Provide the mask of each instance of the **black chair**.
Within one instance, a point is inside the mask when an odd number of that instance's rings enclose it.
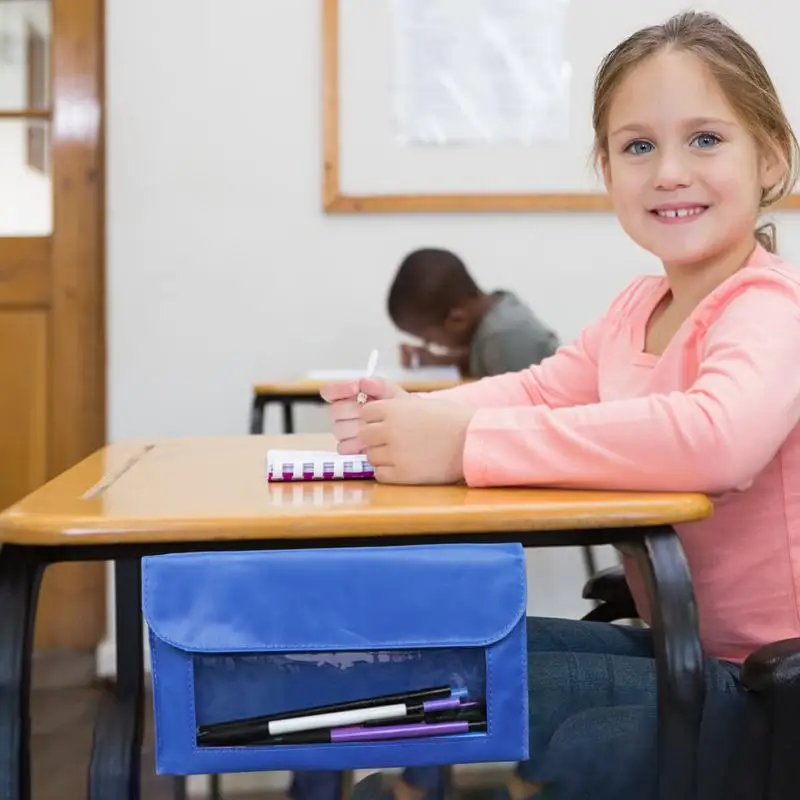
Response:
[[[742,666],[741,677],[750,694],[747,730],[742,731],[742,759],[731,799],[742,800],[796,800],[800,795],[800,637],[775,642],[762,647],[750,655]],[[598,603],[583,619],[609,622],[639,619],[621,566],[600,571],[585,584],[582,597]]]

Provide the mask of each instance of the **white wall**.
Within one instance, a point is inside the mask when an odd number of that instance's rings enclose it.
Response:
[[[235,434],[246,432],[252,381],[290,376],[312,368],[360,365],[373,345],[391,357],[398,339],[384,313],[385,289],[401,256],[423,243],[447,246],[462,254],[485,287],[514,287],[567,339],[599,311],[629,278],[651,263],[629,243],[611,217],[604,215],[463,215],[325,216],[321,211],[319,1],[255,3],[231,0],[223,7],[211,0],[142,0],[133,7],[121,0],[108,0],[108,294],[110,439],[138,435]],[[536,552],[531,579],[532,610],[539,613],[580,614],[587,607],[578,598],[583,572],[578,552]],[[326,430],[324,411],[300,408],[297,421],[306,430]],[[277,414],[267,420],[271,431],[280,430]]]
[[[237,434],[246,432],[251,382],[294,375],[311,368],[361,365],[372,346],[390,354],[398,340],[384,314],[384,292],[400,256],[425,243],[453,248],[463,256],[485,287],[513,287],[565,338],[572,337],[636,273],[656,269],[651,259],[628,242],[611,215],[593,214],[326,216],[320,212],[320,25],[318,0],[170,0],[108,0],[108,300],[110,439],[139,435]],[[579,552],[553,550],[530,553],[530,610],[539,614],[580,615],[586,607],[578,598],[583,575]],[[782,248],[800,259],[800,226],[793,215],[781,222]],[[321,409],[305,409],[297,418],[306,430],[325,430]],[[269,418],[270,430],[278,431],[278,419]]]
[[[211,0],[138,1],[108,0],[108,300],[110,439],[139,435],[236,434],[247,431],[250,386],[254,380],[293,376],[311,368],[362,365],[371,346],[391,354],[398,339],[384,313],[385,290],[401,255],[427,243],[453,248],[463,256],[485,287],[512,286],[565,338],[573,337],[635,273],[657,269],[652,259],[628,241],[611,215],[585,214],[325,216],[320,210],[320,25],[318,0],[229,1],[223,5]],[[532,610],[538,613],[579,614],[586,607],[575,599],[583,576],[578,553],[552,550],[534,553],[531,575]],[[782,251],[800,260],[800,226],[794,213],[778,219]],[[301,408],[297,421],[305,430],[326,430],[324,411]],[[268,419],[269,430],[279,431],[277,415]]]
[[[321,213],[319,0],[275,0],[271,2],[190,0],[124,2],[108,0],[108,268],[110,436],[245,432],[251,382],[290,375],[315,367],[362,365],[371,346],[391,353],[397,339],[384,313],[384,292],[400,256],[423,243],[447,246],[460,252],[486,287],[511,286],[521,294],[568,339],[636,273],[656,269],[652,259],[629,242],[609,214],[325,216]],[[800,253],[800,230],[794,215],[781,229],[785,251]],[[311,412],[302,416],[303,426],[322,429],[324,418]]]

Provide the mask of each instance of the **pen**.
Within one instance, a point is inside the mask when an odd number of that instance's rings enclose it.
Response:
[[[286,738],[288,744],[293,737],[311,736],[320,733],[328,733],[330,729],[318,729],[273,736],[266,734],[263,727],[254,728],[242,733],[224,734],[216,734],[204,737],[197,745],[204,747],[255,746],[263,744],[279,743]],[[470,722],[478,722],[486,720],[486,708],[484,702],[470,701],[453,708],[433,710],[426,712],[418,711],[402,718],[402,724],[407,725],[411,723],[437,723],[457,721]],[[377,727],[384,727],[388,724],[386,720],[380,721],[373,720],[366,722],[359,726],[351,726],[365,729]]]
[[[321,731],[310,731],[279,736],[253,742],[257,746],[273,745],[316,744],[417,738],[473,732],[486,732],[487,724],[485,720],[479,721],[458,721],[435,723],[416,723],[401,725],[391,725],[380,727],[347,727]]]
[[[321,715],[327,713],[406,703],[411,704],[418,704],[424,701],[443,698],[465,698],[468,691],[464,688],[452,688],[447,685],[419,690],[385,695],[333,704],[322,705],[294,711],[268,715],[263,715],[231,721],[201,725],[198,729],[198,741],[226,734],[233,736],[247,735],[254,730],[261,730],[270,722],[295,718],[301,716]]]
[[[457,708],[461,701],[456,697],[451,697],[425,701],[421,703],[399,703],[342,711],[337,711],[320,714],[297,716],[287,719],[273,720],[261,725],[251,726],[239,734],[228,734],[221,737],[212,735],[204,738],[203,742],[218,741],[223,738],[228,742],[245,739],[249,741],[288,734],[316,730],[357,726],[370,721],[400,720],[407,716],[428,713],[440,710]]]
[[[460,720],[473,721],[479,721],[485,719],[486,713],[485,703],[476,701],[469,701],[452,708],[429,711],[416,711],[403,717],[403,723],[420,722],[439,722]],[[361,727],[385,726],[385,721],[367,721]]]
[[[371,352],[366,370],[365,377],[369,378],[373,376],[377,364],[378,354],[378,350],[376,349]],[[367,397],[365,393],[362,391],[357,394],[357,402],[360,406],[366,403]]]

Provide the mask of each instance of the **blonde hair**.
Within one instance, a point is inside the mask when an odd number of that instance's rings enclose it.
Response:
[[[766,149],[776,148],[785,162],[785,170],[780,181],[762,192],[759,209],[764,210],[778,203],[791,193],[800,171],[800,147],[771,79],[758,54],[740,35],[717,16],[704,12],[683,12],[672,17],[662,24],[640,29],[614,48],[602,61],[595,78],[593,107],[594,157],[596,164],[608,156],[608,119],[611,103],[620,84],[636,65],[667,48],[691,53],[700,59],[711,72],[731,106],[747,127],[760,147]],[[775,226],[770,223],[756,229],[757,240],[772,253],[776,251]]]

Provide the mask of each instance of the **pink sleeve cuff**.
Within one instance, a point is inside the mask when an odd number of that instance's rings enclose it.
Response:
[[[531,438],[537,435],[542,417],[550,412],[548,408],[540,406],[525,407],[524,431],[521,427],[519,416],[520,407],[480,409],[474,413],[467,430],[462,463],[466,484],[475,487],[536,485],[537,480],[545,479],[545,471],[540,464],[532,463],[530,456]]]

